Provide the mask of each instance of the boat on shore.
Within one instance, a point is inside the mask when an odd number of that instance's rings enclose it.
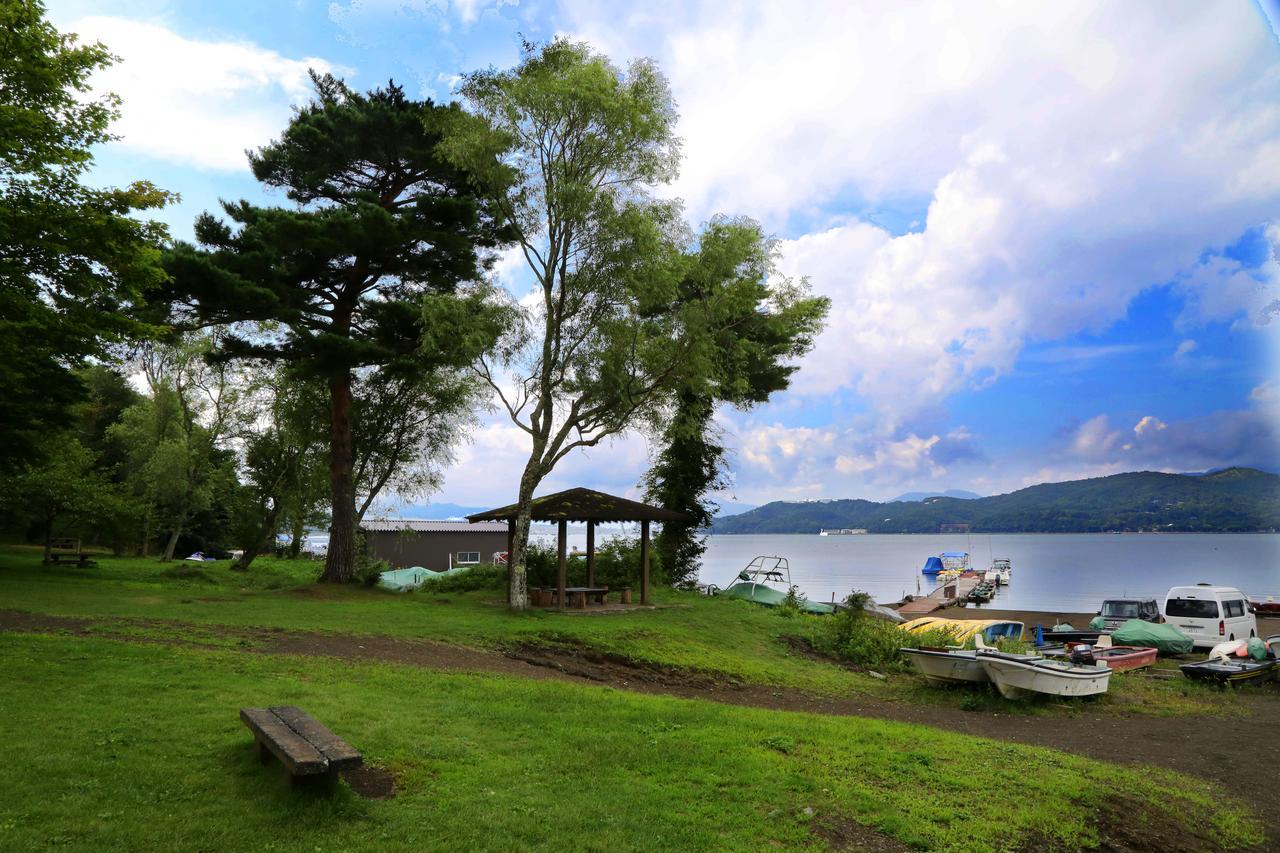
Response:
[[[932,616],[924,616],[903,623],[900,627],[910,633],[917,633],[938,629],[948,631],[954,638],[957,645],[963,645],[971,639],[980,637],[987,642],[994,643],[1001,639],[1009,639],[1022,640],[1025,625],[1019,621],[990,619],[986,620],[963,620]]]
[[[1203,661],[1181,664],[1180,669],[1184,676],[1196,680],[1215,682],[1222,685],[1233,685],[1249,683],[1263,683],[1274,676],[1277,663],[1275,659],[1257,661],[1250,659],[1234,659],[1220,656]]]
[[[899,651],[908,658],[916,669],[931,683],[943,684],[972,683],[985,684],[991,682],[987,672],[978,659],[978,651],[974,649],[943,649],[931,647],[903,648]],[[1036,655],[1015,655],[1028,660],[1035,659]]]
[[[1122,646],[1090,646],[1086,657],[1103,664],[1116,671],[1126,671],[1140,669],[1154,665],[1158,656],[1158,649],[1150,647]],[[1068,644],[1064,651],[1067,655],[1077,648],[1081,648],[1080,644]]]
[[[784,604],[791,590],[795,589],[790,578],[789,562],[786,558],[770,555],[756,556],[724,589],[711,589],[712,594],[741,599],[765,606],[776,607]],[[799,609],[812,614],[829,615],[835,612],[835,605],[810,601],[799,597]]]
[[[1061,660],[1038,658],[1027,660],[1019,656],[984,650],[977,657],[990,679],[1006,699],[1023,699],[1035,694],[1069,697],[1079,697],[1102,694],[1107,691],[1112,670],[1104,663],[1081,665]]]

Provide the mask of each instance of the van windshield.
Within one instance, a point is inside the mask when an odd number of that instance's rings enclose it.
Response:
[[[1218,602],[1210,600],[1173,598],[1168,600],[1166,604],[1166,617],[1179,617],[1209,619],[1215,619],[1219,617]]]
[[[1102,607],[1102,616],[1109,617],[1130,619],[1139,617],[1138,602],[1128,601],[1105,601]]]

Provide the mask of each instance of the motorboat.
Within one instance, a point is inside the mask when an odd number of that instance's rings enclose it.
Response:
[[[1000,586],[1004,586],[1010,584],[1012,567],[1010,558],[994,558],[989,569],[984,573],[984,580],[995,583]]]
[[[786,600],[789,593],[795,588],[791,582],[788,559],[776,556],[762,555],[754,558],[725,588],[714,593],[723,596],[742,599],[766,606],[773,607],[781,606]],[[802,610],[809,613],[827,615],[834,613],[836,608],[830,604],[809,601],[798,597],[799,605]]]
[[[1004,698],[1019,699],[1035,694],[1069,697],[1078,697],[1102,694],[1107,691],[1112,670],[1106,663],[1080,664],[1062,660],[1038,658],[1027,660],[1023,656],[1011,655],[990,650],[980,650],[977,659]]]
[[[946,649],[930,647],[903,648],[899,651],[908,658],[919,672],[931,683],[947,684],[962,683],[989,683],[990,680],[985,669],[977,657],[978,653],[977,649]],[[1029,654],[1013,656],[1030,660],[1038,656]]]

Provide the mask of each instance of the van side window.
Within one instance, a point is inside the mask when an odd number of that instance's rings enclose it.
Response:
[[[1219,618],[1218,602],[1212,600],[1173,598],[1166,602],[1166,617],[1176,617],[1206,619],[1215,619]]]
[[[1245,615],[1244,601],[1238,600],[1224,602],[1227,617],[1240,617]]]

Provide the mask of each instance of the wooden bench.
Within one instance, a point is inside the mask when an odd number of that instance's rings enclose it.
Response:
[[[88,554],[82,551],[80,539],[70,538],[58,538],[50,541],[49,548],[49,554],[43,561],[43,565],[58,565],[74,563],[80,567],[97,566],[96,561],[92,560]]]
[[[73,564],[79,567],[96,567],[97,563],[86,553],[73,554],[69,553],[51,553],[48,558],[44,561],[44,565],[64,565]]]
[[[341,770],[363,764],[361,754],[304,711],[294,706],[279,706],[268,708],[240,708],[240,718],[255,736],[260,761],[266,763],[273,754],[286,769],[294,786],[316,783],[332,786]]]

